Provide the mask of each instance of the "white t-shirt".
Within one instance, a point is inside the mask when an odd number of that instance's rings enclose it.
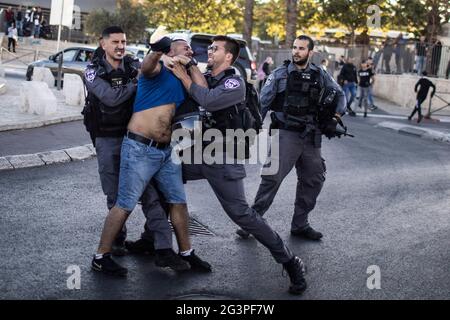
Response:
[[[8,30],[8,38],[17,38],[18,34],[17,28],[9,27]]]

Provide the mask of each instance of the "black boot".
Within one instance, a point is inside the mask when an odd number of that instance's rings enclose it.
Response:
[[[306,290],[307,286],[305,278],[306,268],[302,260],[299,257],[295,256],[288,262],[283,264],[283,268],[287,271],[291,282],[289,289],[289,293],[296,295],[300,295]]]
[[[171,249],[157,249],[159,250],[155,250],[156,255],[155,258],[155,264],[159,267],[168,267],[175,271],[185,271],[190,269],[190,267],[189,263],[182,259]]]
[[[309,226],[304,229],[299,231],[291,231],[291,235],[293,236],[300,237],[306,239],[315,241],[319,241],[323,236],[323,234],[313,229],[313,228]]]

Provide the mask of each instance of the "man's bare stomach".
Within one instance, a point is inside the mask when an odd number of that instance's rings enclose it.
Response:
[[[140,112],[134,113],[128,125],[128,130],[132,132],[153,140],[160,143],[170,143],[172,131],[171,129],[172,119],[175,112],[175,104],[167,104],[169,105],[164,105],[145,110]]]

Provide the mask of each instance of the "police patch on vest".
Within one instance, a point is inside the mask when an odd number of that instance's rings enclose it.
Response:
[[[226,81],[224,85],[226,89],[235,89],[240,87],[240,82],[238,80],[234,79],[230,79],[226,80]]]
[[[266,86],[270,85],[274,78],[274,76],[272,73],[267,79],[265,83],[265,87]]]
[[[85,74],[85,77],[87,81],[92,83],[94,80],[96,76],[96,72],[95,69],[88,69]]]

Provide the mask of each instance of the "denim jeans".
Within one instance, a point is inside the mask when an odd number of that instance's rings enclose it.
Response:
[[[426,65],[426,57],[424,56],[416,56],[416,65],[415,69],[417,70],[418,75],[422,75],[423,70],[424,72],[424,68]]]
[[[172,148],[158,149],[125,137],[122,144],[118,196],[116,206],[128,212],[133,211],[150,180],[154,178],[167,203],[176,204],[185,204],[186,200],[182,176],[181,164],[177,164],[171,160],[171,156]]]
[[[346,98],[348,102],[347,104],[347,108],[350,107],[354,100],[356,96],[356,83],[354,82],[349,82],[346,84],[344,84],[343,89],[345,93]],[[350,92],[351,97],[349,100],[348,98]]]
[[[370,106],[374,106],[373,96],[372,91],[372,86],[373,85],[369,86],[368,97],[368,101],[370,105]]]

